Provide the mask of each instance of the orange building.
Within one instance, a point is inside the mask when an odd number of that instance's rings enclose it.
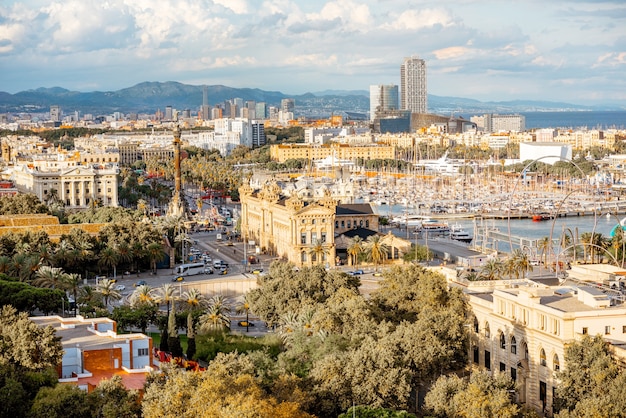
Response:
[[[146,335],[138,333],[117,335],[117,323],[109,318],[94,318],[90,319],[79,316],[68,318],[58,316],[30,317],[39,327],[52,326],[55,330],[56,335],[60,337],[64,352],[61,363],[57,368],[60,383],[73,384],[86,391],[91,391],[104,379],[109,379],[117,375],[121,377],[124,385],[129,389],[143,390],[147,374],[153,370],[154,362],[152,354],[152,339]]]

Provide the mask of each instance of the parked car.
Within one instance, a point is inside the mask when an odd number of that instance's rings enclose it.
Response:
[[[147,282],[144,280],[140,280],[134,284],[134,287],[143,286],[143,285],[147,285]]]
[[[212,274],[214,273],[213,268],[209,267],[205,267],[204,272],[204,274]]]
[[[348,274],[353,275],[353,276],[360,275],[364,274],[364,271],[359,269],[358,270],[348,271]]]
[[[174,282],[180,282],[184,281],[184,277],[182,276],[176,276],[171,280]]]
[[[124,291],[126,289],[125,285],[121,284],[119,284],[115,286],[115,290],[118,291]]]
[[[251,327],[255,326],[253,322],[247,321],[243,320],[245,321],[238,321],[237,325],[241,327]]]
[[[263,269],[256,269],[252,271],[252,274],[254,274],[258,275],[262,273],[263,271]]]

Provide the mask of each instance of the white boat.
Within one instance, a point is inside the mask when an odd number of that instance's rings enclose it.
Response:
[[[423,233],[442,235],[446,235],[450,233],[450,228],[446,222],[426,218],[421,221],[421,225],[417,228]]]
[[[450,238],[459,241],[469,243],[474,239],[470,236],[468,232],[467,232],[459,225],[453,225],[450,232]]]

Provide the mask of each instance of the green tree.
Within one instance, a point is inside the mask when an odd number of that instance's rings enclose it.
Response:
[[[383,236],[376,234],[368,237],[364,245],[364,249],[367,256],[369,260],[375,264],[375,269],[378,270],[378,265],[384,262],[388,254],[388,247],[383,241]]]
[[[508,392],[514,389],[514,383],[504,372],[492,376],[486,372],[473,372],[468,381],[453,375],[449,377],[443,376],[437,380],[425,398],[425,406],[437,417],[460,417],[477,418],[490,417],[513,418],[518,416],[520,408],[512,402]]]
[[[220,295],[216,295],[208,300],[209,307],[206,313],[199,317],[199,331],[203,333],[220,332],[230,328],[230,319],[229,315],[230,307],[226,299]]]
[[[504,268],[502,261],[499,259],[491,259],[483,265],[480,271],[480,277],[485,280],[499,280]]]
[[[102,380],[92,392],[87,395],[87,403],[92,412],[92,416],[102,418],[137,418],[141,417],[141,406],[139,393],[135,390],[128,390],[123,384],[120,376],[115,376],[108,380]]]
[[[309,250],[309,254],[312,260],[313,261],[319,264],[323,264],[326,259],[326,256],[329,254],[330,250],[326,244],[319,239],[314,242]]]
[[[96,293],[100,294],[104,301],[105,307],[108,307],[110,301],[116,301],[121,299],[122,297],[120,293],[116,288],[115,281],[107,279],[103,279],[98,282],[96,289]]]
[[[162,245],[155,242],[150,244],[146,247],[147,253],[150,260],[150,265],[153,272],[155,275],[157,272],[157,264],[161,261],[165,259],[165,254]]]
[[[350,265],[354,265],[357,269],[360,255],[362,254],[364,250],[363,246],[363,242],[360,236],[357,235],[350,240],[347,250],[348,255],[351,257]]]
[[[73,385],[67,385],[59,384],[54,387],[44,387],[40,389],[33,403],[30,414],[34,418],[41,418],[58,417],[70,415],[77,418],[92,418],[92,412],[89,405],[86,401],[87,395],[84,391]]]
[[[40,287],[51,288],[63,288],[62,282],[65,274],[62,268],[45,266],[41,266],[37,271],[35,281],[34,279],[33,284]]]

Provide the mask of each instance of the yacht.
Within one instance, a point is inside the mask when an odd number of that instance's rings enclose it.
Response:
[[[451,239],[467,243],[471,243],[471,242],[473,238],[459,225],[453,225],[450,231],[450,237]]]

